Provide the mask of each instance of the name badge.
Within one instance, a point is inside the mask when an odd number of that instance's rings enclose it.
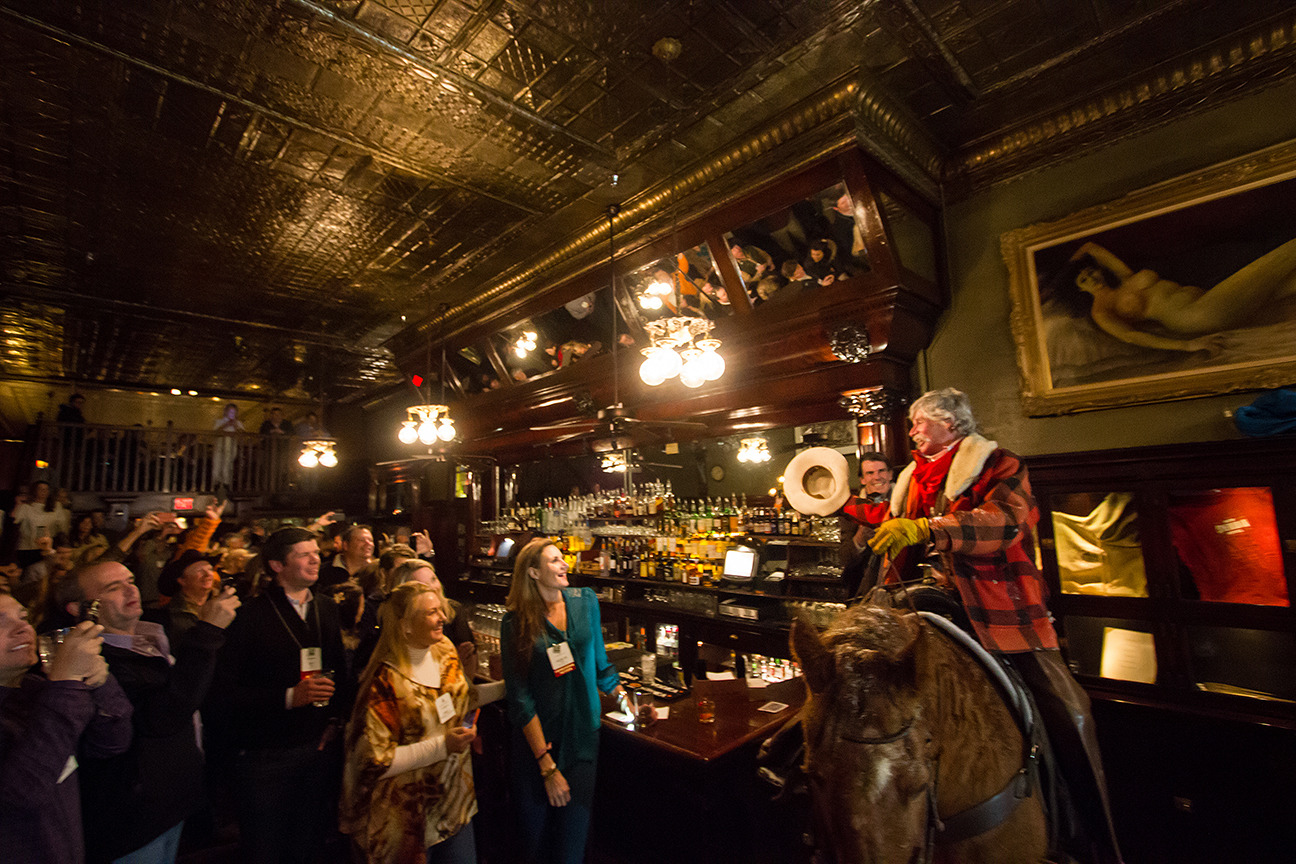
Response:
[[[438,697],[434,702],[438,715],[439,721],[444,725],[455,716],[455,710],[452,698],[448,692]]]
[[[312,673],[323,670],[322,659],[322,649],[319,647],[309,647],[300,649],[300,671],[302,679],[312,677]]]
[[[546,652],[556,677],[559,677],[568,673],[574,669],[574,660],[569,644],[564,641],[548,648]]]

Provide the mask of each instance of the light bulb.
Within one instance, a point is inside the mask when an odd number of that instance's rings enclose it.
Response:
[[[643,362],[640,368],[639,373],[642,381],[649,386],[657,386],[663,383],[665,379],[658,364],[657,365],[651,357]]]
[[[725,370],[725,362],[722,356],[713,350],[704,350],[703,354],[697,361],[702,367],[704,376],[708,380],[717,380],[722,376]]]
[[[299,457],[299,463],[304,467],[311,468],[316,467],[319,463],[319,458],[317,452],[311,448],[303,451]]]
[[[418,439],[418,433],[416,427],[416,422],[412,420],[403,421],[402,427],[398,434],[399,441],[404,444],[412,444]]]
[[[660,365],[663,380],[667,380],[674,377],[679,374],[683,364],[683,360],[680,356],[674,349],[667,347],[661,347],[657,355],[657,361]]]
[[[737,456],[738,461],[746,463],[745,462],[749,461],[749,457],[748,452],[744,449],[745,450],[740,450]]]
[[[453,439],[456,433],[452,422],[448,416],[441,421],[436,433],[438,438],[443,441],[447,442]]]
[[[338,463],[337,457],[334,451],[330,450],[326,450],[319,458],[319,464],[328,468],[336,467]]]
[[[663,304],[660,297],[650,296],[645,298],[644,304],[643,308],[650,310],[657,310],[661,309]]]
[[[527,350],[520,345],[516,347],[514,352],[518,358],[525,358],[527,354]]]
[[[650,284],[647,289],[649,293],[660,296],[665,296],[670,294],[673,290],[673,285],[666,281],[658,280]]]
[[[435,423],[429,418],[423,421],[418,430],[418,438],[420,442],[426,445],[430,445],[437,440],[437,432]]]
[[[694,388],[702,386],[707,381],[702,366],[697,359],[691,358],[686,363],[685,361],[679,374],[680,382],[687,387]]]

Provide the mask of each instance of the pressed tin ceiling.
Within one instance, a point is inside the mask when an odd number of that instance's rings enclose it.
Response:
[[[294,0],[111,0],[6,2],[0,4],[0,313],[5,334],[0,377],[273,396],[281,393],[351,399],[379,391],[398,377],[391,351],[446,306],[471,317],[496,285],[518,293],[544,287],[533,265],[597,223],[606,202],[635,200],[832,87],[848,87],[862,144],[905,176],[960,195],[1290,76],[1295,14],[1284,0],[1223,3],[1204,0],[875,0],[434,0],[430,2]],[[680,40],[683,52],[669,64],[653,56],[652,45],[666,35]]]

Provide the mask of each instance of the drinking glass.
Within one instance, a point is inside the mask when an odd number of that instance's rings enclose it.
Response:
[[[700,723],[709,724],[715,722],[715,701],[708,696],[699,694],[696,699],[697,718]]]
[[[334,670],[319,670],[312,673],[310,677],[327,679],[331,681],[335,681],[335,674]],[[313,701],[312,706],[319,708],[323,708],[328,706],[330,700],[325,700]]]

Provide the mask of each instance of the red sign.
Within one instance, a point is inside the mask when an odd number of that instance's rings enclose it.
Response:
[[[189,511],[194,509],[194,498],[174,498],[172,509],[174,511]]]

